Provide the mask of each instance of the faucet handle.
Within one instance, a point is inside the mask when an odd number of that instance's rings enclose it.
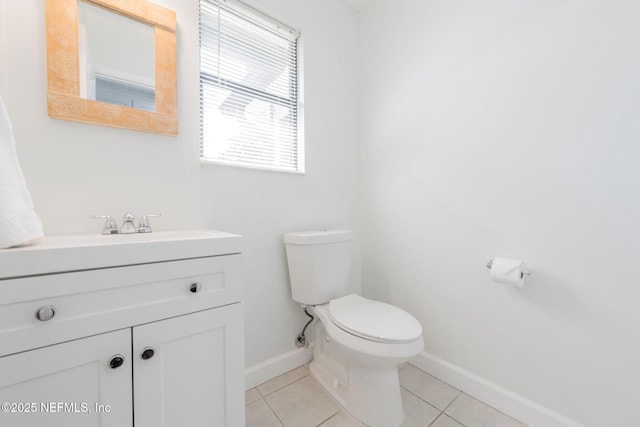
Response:
[[[160,214],[145,214],[140,220],[138,226],[137,232],[140,233],[148,233],[152,232],[152,230],[149,221],[148,217],[159,217],[162,215]]]
[[[102,232],[103,235],[118,234],[118,228],[117,224],[115,220],[112,216],[106,215],[95,215],[91,214],[89,218],[96,219],[106,219]]]

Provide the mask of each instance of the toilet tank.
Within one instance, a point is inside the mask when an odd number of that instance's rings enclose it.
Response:
[[[291,233],[284,234],[292,294],[293,300],[302,304],[316,305],[325,303],[349,293],[349,282],[351,258],[351,248],[352,232],[348,230],[317,230]]]

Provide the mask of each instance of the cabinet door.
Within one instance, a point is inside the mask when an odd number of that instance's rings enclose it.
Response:
[[[242,302],[139,326],[133,328],[135,427],[236,427],[245,425],[244,390],[244,347]],[[143,358],[144,349],[153,349],[153,357],[148,350]]]
[[[115,427],[132,426],[131,357],[131,329],[126,329],[32,350],[0,358],[0,402],[3,406],[0,412],[0,426],[23,427],[45,426],[52,427]],[[114,356],[119,354],[123,362],[119,367],[117,361],[110,363]]]

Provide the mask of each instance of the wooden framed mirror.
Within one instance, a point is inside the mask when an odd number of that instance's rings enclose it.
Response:
[[[48,115],[54,118],[171,135],[178,135],[176,56],[176,13],[146,0],[46,0],[47,67],[48,83]],[[113,62],[132,63],[130,70],[120,70],[113,64],[94,64],[90,59],[92,50],[105,49]],[[149,40],[148,46],[138,53],[122,52],[135,46],[144,46],[145,41],[138,42],[137,37]],[[113,33],[107,37],[91,27],[100,22]],[[141,57],[150,58],[148,65],[139,66],[135,64]],[[122,51],[115,45],[118,38],[123,40]],[[90,39],[98,40],[98,46],[89,44]],[[132,28],[132,33],[125,33],[126,28]]]

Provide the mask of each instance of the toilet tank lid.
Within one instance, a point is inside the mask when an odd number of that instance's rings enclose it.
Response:
[[[333,243],[352,240],[353,234],[351,230],[339,229],[334,230],[318,230],[284,233],[284,242],[289,244],[306,245]]]

